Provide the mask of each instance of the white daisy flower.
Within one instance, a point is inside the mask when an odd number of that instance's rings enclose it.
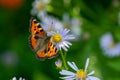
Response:
[[[103,35],[100,40],[100,45],[102,49],[104,54],[110,57],[112,57],[119,56],[120,54],[120,43],[115,44],[115,43],[111,34],[112,33],[107,33]]]
[[[70,19],[69,15],[66,13],[63,15],[63,22],[62,20],[63,24],[63,27],[66,28],[70,29],[73,34],[75,35],[76,39],[80,37],[79,36],[81,35],[81,27],[82,23],[79,18],[75,18],[75,17]]]
[[[59,74],[64,75],[64,77],[60,77],[61,79],[68,80],[101,80],[99,78],[92,76],[95,72],[96,71],[91,71],[89,74],[87,70],[89,63],[89,57],[86,61],[85,68],[83,69],[78,69],[78,68],[74,62],[68,62],[70,61],[67,62],[70,67],[74,70],[75,70],[75,72],[69,71],[67,70],[63,70],[59,72],[61,73]]]
[[[82,20],[81,22],[79,18],[72,18],[71,21],[71,28],[70,26],[71,32],[75,35],[77,36],[75,37],[79,37],[82,33],[81,27],[82,23]]]
[[[47,4],[51,1],[49,0],[35,0],[32,5],[33,7],[31,11],[32,16],[33,15],[37,15],[38,17],[38,18],[42,19],[40,18],[44,18],[44,17],[47,13]]]
[[[59,30],[63,29],[63,26],[61,22],[56,18],[52,16],[47,16],[43,18],[42,21],[42,25],[45,27],[43,27],[45,31],[46,31],[48,35],[51,35],[51,32],[55,32]]]
[[[63,18],[62,16],[63,20],[62,21],[64,28],[70,28],[71,24],[70,22],[71,22],[70,18],[68,13],[63,14]]]
[[[26,80],[24,78],[20,77],[18,80]],[[17,79],[18,78],[14,77],[10,80],[17,80]]]
[[[62,29],[64,30],[60,30],[56,32],[51,32],[52,36],[52,40],[55,44],[59,51],[59,48],[61,51],[62,47],[66,52],[68,47],[69,48],[70,45],[73,45],[68,41],[71,40],[75,39],[75,37],[71,34],[67,34],[71,31],[68,29]]]

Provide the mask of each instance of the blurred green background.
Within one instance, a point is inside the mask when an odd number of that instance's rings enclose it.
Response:
[[[79,41],[73,41],[72,44],[73,44],[68,51],[67,60],[68,61],[74,61],[77,65],[78,67],[83,68],[87,57],[90,57],[90,67],[89,65],[90,70],[94,70],[96,71],[95,76],[99,77],[102,80],[120,80],[120,56],[115,57],[111,58],[104,56],[99,44],[100,36],[104,34],[106,32],[111,32],[114,36],[115,41],[118,42],[120,41],[120,26],[118,23],[118,12],[120,12],[120,1],[118,0],[68,0],[68,3],[65,4],[65,0],[51,0],[50,4],[48,5],[52,6],[52,10],[47,13],[60,19],[61,20],[64,13],[69,13],[69,15],[76,16],[81,18],[83,23],[81,27],[82,29],[82,34]],[[16,76],[17,78],[22,77],[23,77],[27,80],[60,80],[59,78],[60,76],[59,71],[56,67],[54,63],[60,56],[57,57],[52,59],[46,59],[45,61],[41,61],[36,58],[35,54],[30,47],[28,40],[30,34],[29,31],[30,23],[30,19],[32,16],[30,12],[32,8],[32,2],[34,2],[34,0],[1,0],[0,5],[0,80],[9,80]],[[84,39],[84,33],[88,33],[90,37],[88,39]],[[78,9],[78,14],[74,14],[74,9]]]

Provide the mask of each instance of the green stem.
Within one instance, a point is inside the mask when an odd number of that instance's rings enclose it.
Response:
[[[66,54],[64,55],[66,59],[67,52],[63,52]]]
[[[67,71],[68,68],[66,63],[65,56],[63,54],[62,50],[60,50],[60,52],[62,59],[64,67]]]

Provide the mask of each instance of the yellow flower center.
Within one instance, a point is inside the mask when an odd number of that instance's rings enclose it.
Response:
[[[46,6],[42,3],[39,3],[37,7],[39,10],[43,10],[45,7]]]
[[[115,47],[115,43],[113,41],[109,46],[111,47],[109,48],[114,48]]]
[[[52,38],[54,42],[58,43],[62,41],[62,36],[59,34],[55,34],[55,36],[54,34]]]
[[[85,80],[87,76],[87,72],[82,69],[81,69],[77,71],[76,76],[76,77],[82,79],[80,80]]]

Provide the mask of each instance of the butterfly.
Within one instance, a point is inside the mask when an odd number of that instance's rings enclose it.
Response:
[[[32,18],[30,22],[30,30],[29,30],[31,34],[30,37],[29,41],[31,46],[33,50],[36,54],[37,56],[40,60],[44,60],[46,58],[50,59],[56,56],[57,54],[57,48],[56,48],[54,43],[52,42],[51,37],[52,36],[47,36],[47,34],[38,21],[35,21],[37,20]]]

